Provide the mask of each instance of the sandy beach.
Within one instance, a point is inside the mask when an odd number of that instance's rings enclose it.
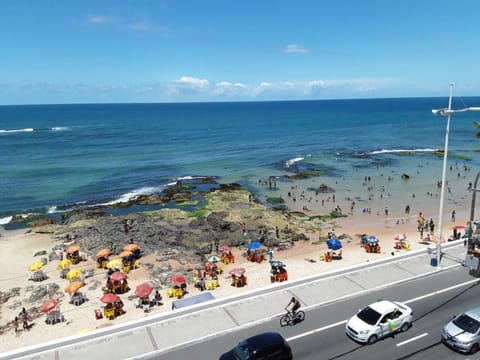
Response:
[[[437,225],[438,219],[439,192],[434,179],[428,188],[419,187],[414,180],[400,185],[409,188],[397,193],[388,189],[390,184],[401,181],[399,174],[386,177],[379,172],[365,182],[363,176],[359,174],[359,186],[354,189],[342,189],[341,181],[335,184],[336,190],[334,194],[313,194],[308,190],[313,180],[309,179],[288,184],[280,184],[277,194],[284,198],[289,209],[293,211],[302,211],[310,216],[325,214],[339,205],[346,216],[325,223],[321,231],[304,230],[309,240],[297,242],[294,247],[284,250],[274,249],[273,260],[280,260],[286,264],[290,280],[338,268],[361,263],[384,257],[392,257],[406,249],[396,250],[394,237],[398,234],[406,234],[412,250],[420,249],[432,244],[427,238],[421,239],[417,229],[417,219],[420,212],[427,219],[432,218]],[[126,313],[114,320],[96,319],[94,311],[104,306],[99,299],[103,294],[101,289],[106,279],[106,271],[95,268],[95,261],[89,258],[77,266],[83,269],[95,269],[94,276],[85,279],[86,285],[80,290],[86,294],[88,301],[78,307],[69,303],[69,295],[62,291],[69,281],[59,277],[58,261],[49,262],[43,268],[50,278],[37,284],[27,278],[31,275],[26,267],[42,258],[33,254],[43,250],[49,251],[60,242],[49,235],[18,230],[8,232],[3,230],[0,239],[0,254],[3,267],[0,279],[2,293],[14,291],[15,296],[2,299],[0,318],[0,324],[4,330],[0,337],[0,351],[6,351],[88,331],[94,331],[98,328],[164,312],[172,312],[172,299],[167,297],[167,288],[160,289],[164,305],[154,307],[151,312],[146,313],[134,305],[134,288],[149,279],[149,271],[144,264],[162,265],[155,254],[140,258],[140,267],[128,273],[129,292],[120,296],[125,305]],[[234,248],[232,251],[236,260],[234,264],[219,264],[223,271],[219,276],[219,287],[211,291],[215,298],[230,296],[257,288],[271,286],[269,261],[258,263],[246,261],[244,248]],[[443,225],[444,240],[452,234],[452,225],[466,225],[470,215],[471,195],[467,189],[470,174],[463,175],[451,182],[445,198]],[[329,262],[322,261],[320,256],[327,251],[326,243],[318,241],[320,237],[324,238],[334,228],[337,236],[344,236],[342,259]],[[53,297],[60,300],[60,308],[67,321],[54,325],[46,325],[44,314],[38,310],[44,301]],[[14,331],[12,321],[20,311],[25,306],[33,317],[33,325],[29,331]],[[361,245],[360,234],[374,234],[380,239],[381,253],[377,254],[367,253]],[[242,288],[231,287],[228,271],[235,267],[245,267],[248,285]],[[42,285],[47,291],[42,300],[30,303],[29,298],[36,287]],[[181,270],[191,268],[192,264],[170,261],[171,267]],[[187,297],[199,294],[199,290],[189,283]],[[56,283],[61,289],[52,289],[53,295],[48,294],[49,286]],[[288,191],[296,193],[296,200],[287,195]],[[407,204],[411,207],[409,215],[404,211]],[[456,217],[452,219],[451,214],[455,209]],[[407,192],[416,195],[406,197]]]

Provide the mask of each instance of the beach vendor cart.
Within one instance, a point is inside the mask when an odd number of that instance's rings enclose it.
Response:
[[[112,292],[116,294],[122,294],[129,291],[130,290],[128,284],[127,278],[127,274],[123,272],[119,271],[114,271],[110,276],[108,280],[107,281],[107,286],[111,291]]]
[[[288,280],[288,273],[286,269],[286,265],[282,262],[277,260],[270,262],[271,267],[270,276],[271,282],[282,282]]]
[[[124,304],[118,295],[110,293],[103,295],[100,299],[101,302],[106,304],[103,309],[103,313],[104,317],[110,320],[114,319],[118,316],[124,314],[125,312],[123,308]]]
[[[242,287],[246,285],[247,285],[247,278],[245,275],[246,270],[243,268],[235,268],[228,271],[231,276],[232,281],[231,282],[231,286],[238,287]]]
[[[228,245],[227,247],[225,244],[225,246],[221,246],[217,249],[221,252],[221,261],[225,264],[227,265],[235,262],[235,258],[231,251],[231,250]]]
[[[80,254],[80,246],[78,245],[71,245],[66,251],[66,258],[72,261],[72,264],[77,264],[82,261],[85,260]]]
[[[104,269],[106,269],[106,267],[109,261],[109,257],[112,253],[111,249],[107,248],[103,248],[105,249],[101,249],[96,255],[96,262],[97,268]]]
[[[411,246],[411,244],[407,241],[407,237],[406,234],[397,234],[394,238],[395,242],[395,246],[393,247],[397,250],[401,250],[404,249],[409,250]]]
[[[367,253],[379,253],[381,252],[381,248],[379,244],[379,239],[375,236],[373,235],[371,235],[367,237],[367,241],[365,245],[364,243],[364,247]]]
[[[171,278],[172,287],[168,289],[167,294],[168,297],[174,297],[178,299],[180,299],[185,295],[187,291],[185,290],[187,289],[186,280],[184,276],[179,274],[174,274]]]

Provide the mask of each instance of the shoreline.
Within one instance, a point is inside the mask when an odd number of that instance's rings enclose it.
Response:
[[[290,212],[303,212],[309,216],[323,215],[338,205],[347,216],[322,223],[321,230],[303,229],[309,240],[296,242],[294,247],[284,250],[274,249],[273,260],[282,260],[287,266],[289,279],[297,279],[320,272],[370,261],[382,257],[390,257],[407,250],[394,250],[395,235],[405,233],[413,251],[430,245],[421,240],[416,228],[416,221],[419,211],[427,218],[438,222],[438,192],[427,193],[424,189],[418,191],[415,198],[404,199],[394,192],[388,194],[388,184],[397,184],[399,179],[390,180],[386,177],[377,174],[372,177],[372,189],[361,181],[356,189],[342,189],[341,182],[336,184],[335,202],[330,194],[311,195],[309,189],[318,179],[295,180],[291,183],[280,183],[275,194],[281,194]],[[6,351],[51,340],[59,336],[69,336],[146,316],[171,311],[171,301],[165,288],[161,289],[164,304],[154,308],[152,312],[146,313],[134,306],[133,297],[135,286],[151,279],[146,263],[165,267],[167,263],[158,261],[158,254],[149,255],[140,259],[141,267],[130,272],[128,280],[132,290],[120,296],[125,304],[126,314],[110,321],[105,319],[95,320],[94,311],[103,305],[99,300],[106,275],[104,270],[95,270],[95,276],[86,279],[86,285],[82,289],[90,300],[78,307],[68,303],[69,296],[62,291],[68,282],[58,277],[57,261],[49,262],[44,268],[50,278],[44,282],[36,283],[26,280],[27,266],[40,258],[32,255],[38,251],[51,249],[62,242],[48,234],[28,233],[23,229],[13,230],[0,230],[0,251],[5,270],[0,279],[4,290],[18,288],[18,294],[1,304],[0,326],[11,322],[22,306],[32,309],[38,308],[48,298],[48,294],[40,301],[28,302],[29,297],[37,286],[58,284],[59,288],[51,294],[61,299],[60,307],[67,321],[54,325],[44,324],[45,315],[39,312],[34,325],[28,333],[15,333],[10,326],[0,337],[0,351]],[[233,248],[236,259],[235,264],[223,265],[225,271],[219,276],[220,286],[211,293],[216,298],[230,296],[256,288],[270,286],[270,267],[266,261],[259,264],[248,262],[243,256],[245,248]],[[445,239],[451,234],[451,227],[455,224],[465,225],[469,218],[471,195],[466,188],[467,178],[462,177],[450,182],[451,193],[446,194],[442,230]],[[337,235],[345,235],[343,242],[343,259],[330,262],[321,261],[319,256],[327,251],[326,243],[320,242],[334,228]],[[228,272],[232,267],[245,267],[249,285],[243,288],[231,287]],[[368,254],[360,245],[360,234],[376,235],[380,240],[381,254]],[[176,270],[191,270],[195,265],[171,260],[167,264]],[[84,269],[95,268],[95,262],[89,258],[79,265]],[[189,283],[187,296],[200,294],[199,290]],[[286,194],[293,189],[297,192],[296,202]],[[404,213],[405,201],[409,202],[411,210],[408,216]],[[456,222],[452,221],[449,215],[454,208],[456,212]],[[416,191],[416,181],[406,184]],[[372,208],[371,213],[363,212],[364,208]],[[353,210],[350,206],[353,198],[356,202]],[[384,213],[386,205],[389,209],[388,215]],[[303,192],[306,196],[297,196]]]

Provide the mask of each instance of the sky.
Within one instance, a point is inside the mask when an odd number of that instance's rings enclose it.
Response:
[[[465,96],[480,96],[480,30],[478,26],[479,0],[241,0],[0,0],[0,105],[28,104],[147,102],[255,101],[448,96],[450,82],[454,83],[454,94]]]

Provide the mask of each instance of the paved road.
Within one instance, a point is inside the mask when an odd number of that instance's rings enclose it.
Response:
[[[480,354],[466,356],[452,351],[440,343],[440,333],[443,326],[452,316],[461,312],[467,308],[478,306],[480,291],[478,280],[469,276],[466,268],[456,267],[451,270],[424,277],[343,300],[312,308],[307,311],[306,321],[293,327],[281,328],[277,317],[253,327],[217,336],[207,341],[187,346],[177,350],[147,358],[178,360],[190,358],[203,359],[217,359],[222,352],[234,346],[241,339],[265,331],[277,331],[283,334],[291,344],[295,359],[383,359],[480,359]],[[356,343],[346,336],[344,331],[346,320],[360,308],[381,298],[407,302],[414,309],[414,324],[408,331],[382,340],[371,346],[364,346]]]
[[[205,340],[211,338],[210,348],[215,350],[208,356],[199,358],[200,351],[180,358],[215,359],[221,349],[226,349],[234,345],[242,336],[251,334],[253,325],[256,332],[273,328],[273,323],[278,324],[278,317],[293,294],[298,296],[306,309],[321,309],[329,304],[334,307],[325,313],[316,315],[315,311],[309,313],[309,320],[300,326],[308,330],[334,323],[339,319],[344,320],[366,303],[369,295],[373,301],[379,293],[372,294],[373,291],[388,290],[391,283],[400,285],[394,294],[382,293],[381,297],[390,298],[409,299],[436,289],[434,281],[410,281],[431,274],[436,274],[443,282],[447,277],[447,269],[454,268],[467,279],[472,279],[460,264],[465,254],[465,249],[455,244],[448,244],[439,269],[430,265],[431,256],[424,251],[371,262],[346,269],[316,275],[296,281],[290,281],[247,293],[234,298],[220,299],[183,310],[176,310],[172,313],[162,314],[115,326],[89,333],[7,353],[0,354],[0,359],[12,359],[27,358],[64,360],[105,358],[103,354],[119,359],[148,357],[148,354],[155,354],[154,358],[173,359],[177,348],[189,349],[192,342]],[[301,328],[298,326],[282,330],[287,337],[297,336]],[[418,287],[407,292],[401,286],[418,283]],[[337,330],[332,326],[332,330],[344,332],[340,325]],[[313,340],[306,341],[310,344],[318,345]],[[339,347],[337,340],[329,342]],[[342,309],[334,308],[342,303]],[[234,336],[223,336],[235,332]],[[338,354],[338,348],[331,353]],[[335,334],[332,339],[339,338]],[[294,342],[294,350],[298,351]]]

